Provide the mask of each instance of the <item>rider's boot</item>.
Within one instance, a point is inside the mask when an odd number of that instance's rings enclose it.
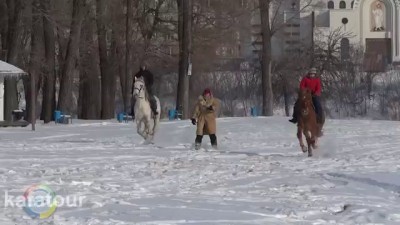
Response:
[[[289,120],[289,122],[296,124],[298,121],[298,117],[297,119],[298,115],[298,101],[296,101],[295,106],[294,104],[292,119]]]
[[[157,116],[158,115],[157,108],[157,103],[155,98],[154,97],[153,95],[150,100],[150,107],[152,111],[154,116]]]

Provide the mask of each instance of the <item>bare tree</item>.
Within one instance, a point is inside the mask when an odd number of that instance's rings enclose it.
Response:
[[[101,81],[99,76],[100,72],[99,65],[99,50],[97,40],[97,35],[96,22],[95,18],[96,14],[95,10],[90,10],[89,14],[86,18],[83,23],[80,45],[80,52],[79,67],[80,71],[79,94],[78,106],[79,118],[84,119],[101,119]],[[94,6],[94,2],[90,2],[90,6]],[[89,7],[92,9],[95,7]]]
[[[130,74],[132,74],[133,69],[132,66],[131,62],[132,54],[132,40],[133,16],[133,10],[134,12],[133,6],[136,10],[139,1],[130,0],[126,0],[126,11],[125,34],[125,40],[126,44],[125,57],[125,73],[120,73],[120,78],[122,95],[124,106],[124,112],[128,112],[129,110],[130,85],[129,84],[133,82],[132,81]]]
[[[273,116],[273,102],[272,77],[272,47],[271,49],[272,38],[276,33],[278,31],[283,28],[286,22],[296,18],[295,17],[298,15],[294,15],[285,21],[282,15],[283,14],[282,7],[289,2],[277,0],[259,0],[260,15],[261,21],[262,46],[261,59],[262,86],[263,104],[263,115],[268,116]],[[305,11],[312,4],[312,0],[309,0],[303,4],[302,8],[298,8],[298,13]]]
[[[363,67],[365,55],[362,47],[354,45],[344,46],[342,42],[354,36],[350,33],[344,31],[340,28],[323,35],[318,35],[315,44],[315,63],[323,70],[322,79],[324,87],[324,96],[332,110],[337,113],[339,117],[343,116],[350,117],[367,115],[370,106],[370,102],[374,102],[371,98],[373,79],[377,74],[375,73],[365,72]]]
[[[290,54],[286,54],[280,59],[275,61],[272,67],[273,79],[273,90],[275,94],[273,99],[279,104],[283,98],[284,107],[286,116],[290,116],[290,112],[292,108],[292,103],[291,99],[294,95],[297,99],[298,84],[300,76],[308,69],[309,62],[308,57],[308,52],[304,50],[301,52],[290,52]]]
[[[178,92],[176,108],[182,110],[183,119],[187,119],[189,116],[189,70],[189,66],[191,62],[192,40],[192,15],[193,9],[192,0],[177,0],[178,6],[178,23],[179,49],[179,71]]]
[[[41,117],[44,121],[44,123],[48,123],[53,120],[53,113],[55,109],[56,104],[55,99],[55,92],[56,94],[55,85],[56,78],[55,57],[55,38],[53,21],[51,21],[52,16],[51,12],[52,8],[52,1],[48,0],[41,0],[41,8],[43,11],[43,17],[42,15],[43,23],[44,34],[45,56],[45,73],[43,77],[43,91],[42,112]]]
[[[97,6],[96,4],[97,14],[97,21],[98,39],[100,60],[101,80],[101,104],[101,109],[102,107],[101,116],[102,119],[109,119],[114,117],[115,103],[115,76],[112,72],[111,67],[110,57],[108,52],[107,43],[107,28],[106,26],[107,16],[106,12],[108,1],[104,0],[97,0]]]
[[[74,73],[76,66],[76,62],[79,49],[79,42],[81,34],[81,28],[84,17],[86,10],[86,5],[85,1],[79,0],[73,0],[73,10],[72,15],[71,30],[69,38],[65,61],[63,68],[60,85],[59,97],[58,102],[58,108],[65,113],[72,113],[72,108],[73,104],[72,93]]]
[[[272,50],[271,46],[272,36],[273,35],[270,24],[270,14],[271,0],[260,0],[259,5],[260,3],[261,27],[261,31],[263,40],[262,43],[262,55],[261,59],[262,59],[261,63],[262,73],[262,84],[263,106],[262,111],[265,116],[273,116],[273,102],[272,79],[271,73],[272,59]]]
[[[31,112],[31,105],[32,101],[37,101],[37,99],[31,99],[31,86],[30,82],[35,82],[35,86],[36,88],[35,92],[35,96],[37,96],[40,86],[42,75],[42,70],[41,66],[44,61],[44,53],[43,48],[44,50],[43,31],[43,22],[40,7],[40,0],[32,0],[32,20],[31,43],[30,58],[29,69],[29,73],[34,77],[34,81],[25,77],[24,78],[24,84],[26,104],[26,111]],[[35,118],[31,118],[31,114],[28,112],[27,120],[30,121],[37,119],[35,114]]]
[[[393,120],[400,121],[400,73],[397,71],[393,71],[381,74],[378,78],[380,80],[381,86],[378,90],[379,100],[379,106],[381,114],[386,116],[387,115],[389,119]]]
[[[22,0],[7,0],[8,14],[8,32],[7,45],[2,47],[7,50],[7,61],[12,64],[16,65],[20,64],[18,58],[21,48],[20,50],[24,29],[23,24],[23,14],[26,6],[26,2]],[[4,94],[6,97],[4,102],[5,112],[4,117],[6,121],[11,121],[12,117],[12,111],[18,108],[17,82],[17,78],[6,78],[4,84],[5,85]]]

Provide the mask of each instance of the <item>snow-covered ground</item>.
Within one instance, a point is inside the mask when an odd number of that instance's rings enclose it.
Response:
[[[282,117],[268,118],[224,118],[218,120],[219,151],[209,151],[209,137],[204,138],[205,149],[198,151],[190,149],[194,138],[195,127],[188,121],[162,122],[155,146],[145,146],[135,131],[135,125],[112,122],[80,122],[69,125],[39,125],[35,133],[26,128],[10,128],[0,129],[0,199],[0,224],[56,224],[68,225],[103,224],[327,224],[400,224],[400,123],[387,121],[327,120],[324,136],[320,141],[320,148],[311,159],[300,151],[296,137],[296,127]],[[27,188],[35,184],[46,184],[60,196],[72,195],[85,197],[82,207],[60,207],[49,219],[32,219],[21,209],[4,206],[4,193],[22,195]]]

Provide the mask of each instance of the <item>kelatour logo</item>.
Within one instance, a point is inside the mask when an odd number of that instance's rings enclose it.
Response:
[[[50,217],[55,211],[57,207],[57,202],[55,192],[46,185],[34,185],[26,190],[23,196],[25,199],[25,204],[23,208],[27,214],[33,218],[37,218],[44,219]]]
[[[56,195],[52,189],[46,185],[35,185],[28,188],[25,192],[23,196],[11,196],[6,190],[4,203],[5,208],[14,207],[22,208],[30,217],[44,219],[48,218],[53,215],[57,208],[64,207],[82,207],[83,200],[87,197],[83,196],[62,196]]]

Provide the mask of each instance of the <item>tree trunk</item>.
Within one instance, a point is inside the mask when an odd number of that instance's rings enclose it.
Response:
[[[98,67],[99,63],[98,56],[98,45],[96,41],[93,41],[93,38],[96,34],[96,23],[94,17],[96,15],[90,15],[90,18],[86,19],[83,25],[83,31],[81,41],[81,45],[80,72],[79,95],[78,110],[80,119],[101,119],[101,85],[99,77],[100,72]]]
[[[132,44],[132,32],[131,32],[133,27],[132,22],[133,8],[133,0],[126,0],[127,13],[126,16],[125,39],[126,43],[125,66],[125,73],[120,73],[120,78],[122,95],[124,106],[124,112],[129,112],[130,108],[129,106],[130,104],[130,98],[132,93],[130,93],[131,87],[130,83],[133,82],[133,79],[130,79],[132,72],[131,52]]]
[[[6,53],[5,55],[7,48],[7,42],[8,24],[8,14],[7,16],[8,8],[6,2],[6,0],[1,0],[0,3],[0,22],[1,46],[0,45],[1,49],[0,56],[1,60],[6,61]]]
[[[97,5],[96,9],[97,15],[97,20],[98,42],[100,60],[101,82],[101,119],[109,119],[114,118],[115,104],[115,78],[113,73],[111,73],[111,64],[108,56],[107,41],[106,33],[107,35],[106,24],[106,14],[107,0],[97,0]]]
[[[92,63],[86,64],[84,67],[86,68],[81,67],[80,76],[79,101],[79,119],[91,119],[93,120],[101,118],[101,107],[100,102],[101,104],[100,91],[100,81],[98,77],[98,72],[96,61],[93,60]],[[88,57],[96,57],[93,51],[93,54],[89,54]]]
[[[285,78],[284,78],[283,82],[284,88],[283,86],[284,90],[283,89],[284,93],[284,100],[285,110],[285,114],[288,118],[290,115],[290,96],[288,84],[288,80]],[[282,76],[286,76],[285,74]]]
[[[34,113],[34,118],[32,118],[31,112],[31,108],[34,100],[36,104],[37,99],[32,99],[31,93],[33,93],[31,89],[32,85],[31,86],[30,82],[35,82],[35,96],[37,96],[40,87],[39,82],[40,84],[41,70],[41,66],[44,60],[43,53],[43,32],[42,19],[41,14],[39,9],[40,7],[40,0],[32,0],[32,20],[31,43],[30,59],[29,68],[29,73],[31,77],[23,77],[24,84],[26,104],[27,120],[31,122],[36,119],[36,110]]]
[[[43,78],[43,91],[42,112],[41,117],[44,121],[44,123],[48,123],[53,120],[53,113],[55,109],[56,104],[55,99],[55,83],[56,79],[55,64],[55,42],[54,27],[52,23],[49,19],[51,7],[51,0],[42,0],[42,8],[45,15],[42,16],[43,21],[45,49],[45,74]]]
[[[76,66],[76,62],[77,54],[79,50],[79,43],[81,32],[81,28],[84,15],[85,4],[83,0],[73,0],[73,7],[71,27],[70,35],[67,50],[65,62],[63,66],[61,79],[60,86],[58,106],[58,109],[65,113],[72,113],[73,100],[72,91],[73,84],[74,72]]]
[[[176,106],[178,110],[182,110],[183,119],[189,118],[189,82],[188,69],[191,62],[192,40],[192,0],[177,0],[178,4],[178,25],[179,47],[179,70],[178,91],[177,102]]]
[[[8,62],[14,65],[18,65],[18,57],[20,50],[21,43],[21,39],[23,35],[23,12],[25,8],[25,1],[21,0],[8,0],[7,3],[9,15],[8,46],[7,63]],[[4,118],[7,122],[12,120],[12,111],[18,108],[17,78],[6,78],[4,82]]]
[[[263,104],[263,108],[262,112],[264,116],[273,116],[273,97],[271,73],[272,57],[271,43],[272,35],[270,23],[270,0],[259,0],[260,8],[261,21],[262,43],[262,59],[261,63],[262,69],[262,86]]]

